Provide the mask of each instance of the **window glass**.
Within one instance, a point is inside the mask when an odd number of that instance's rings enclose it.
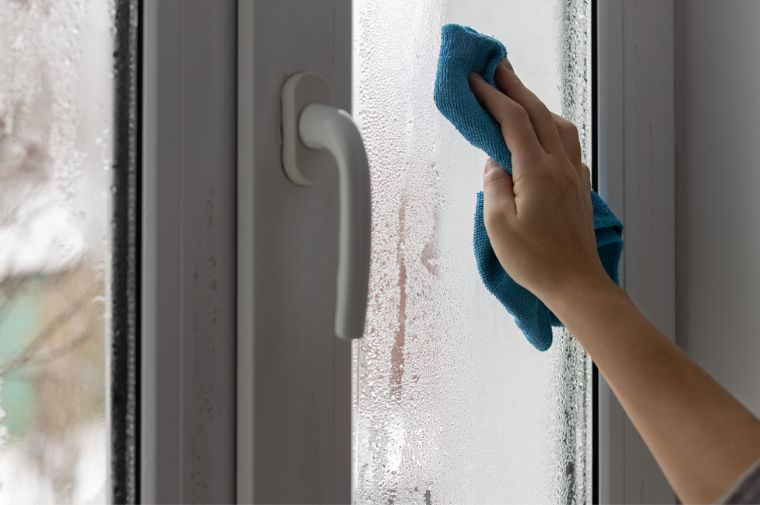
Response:
[[[6,503],[107,503],[108,493],[107,365],[110,269],[110,212],[112,168],[113,2],[105,0],[0,0],[0,233],[0,443],[0,501]]]
[[[543,354],[530,346],[497,300],[481,285],[472,251],[474,198],[481,185],[485,155],[469,145],[438,113],[432,100],[441,26],[449,21],[468,25],[503,41],[521,78],[555,111],[573,120],[582,132],[586,163],[590,165],[591,97],[590,0],[493,0],[473,2],[465,0],[388,1],[354,0],[353,109],[366,143],[372,175],[373,197],[372,262],[369,310],[365,337],[354,346],[354,498],[357,503],[418,503],[591,502],[591,364],[567,332],[555,330],[555,344]]]

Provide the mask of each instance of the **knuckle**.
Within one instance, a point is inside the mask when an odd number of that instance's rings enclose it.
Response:
[[[534,95],[532,95],[529,102],[531,110],[534,110],[544,118],[552,118],[551,113],[547,106],[539,99]]]
[[[568,137],[578,137],[578,130],[576,126],[571,122],[563,118],[557,119],[557,127],[560,133]]]
[[[497,165],[494,168],[485,173],[484,177],[484,181],[483,183],[485,187],[492,184],[496,181],[502,179],[506,176],[506,172]]]
[[[584,164],[582,166],[582,173],[585,181],[586,180],[590,180],[591,178],[591,172],[588,166]]]
[[[503,101],[500,101],[494,111],[494,117],[500,125],[503,125],[509,115],[509,108],[507,103]]]
[[[530,120],[529,114],[526,108],[521,105],[517,104],[510,104],[511,113],[517,120],[522,122]]]
[[[521,82],[514,72],[509,68],[502,62],[497,68],[495,77],[499,85],[505,87],[512,88],[517,85],[521,85]]]
[[[487,201],[483,210],[483,217],[486,228],[490,230],[503,226],[506,222],[506,204],[500,199],[492,199],[491,201]]]

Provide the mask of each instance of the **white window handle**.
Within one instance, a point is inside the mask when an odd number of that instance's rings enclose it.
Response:
[[[329,87],[322,77],[313,73],[299,73],[290,77],[283,87],[283,163],[287,176],[298,185],[311,185],[321,183],[330,172],[333,165],[337,165],[339,181],[339,233],[335,333],[338,337],[349,339],[359,338],[363,335],[367,302],[370,259],[371,203],[369,167],[363,142],[357,127],[348,113],[331,105]]]

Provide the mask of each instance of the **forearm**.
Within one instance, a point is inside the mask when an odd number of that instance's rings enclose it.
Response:
[[[609,282],[601,281],[568,283],[562,293],[549,302],[550,307],[586,350],[594,361],[655,456],[675,490],[685,503],[708,502],[717,498],[735,481],[748,466],[760,457],[760,422],[686,355],[653,326],[633,305],[623,290]]]
[[[571,124],[554,116],[523,84],[507,61],[495,70],[496,87],[475,75],[470,75],[470,85],[478,101],[500,124],[505,142],[512,155],[512,175],[488,162],[484,175],[484,221],[493,250],[510,277],[540,297],[576,337],[600,369],[659,462],[678,495],[686,502],[704,502],[718,498],[755,459],[760,457],[760,423],[639,313],[624,293],[611,282],[600,265],[593,221],[589,170],[583,165],[577,130]]]

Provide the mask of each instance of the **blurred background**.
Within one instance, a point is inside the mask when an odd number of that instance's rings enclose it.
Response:
[[[0,401],[0,503],[105,503],[106,496],[108,432],[106,428],[107,398],[106,372],[108,285],[110,254],[109,223],[110,219],[112,79],[113,2],[101,0],[0,0],[0,151]]]

